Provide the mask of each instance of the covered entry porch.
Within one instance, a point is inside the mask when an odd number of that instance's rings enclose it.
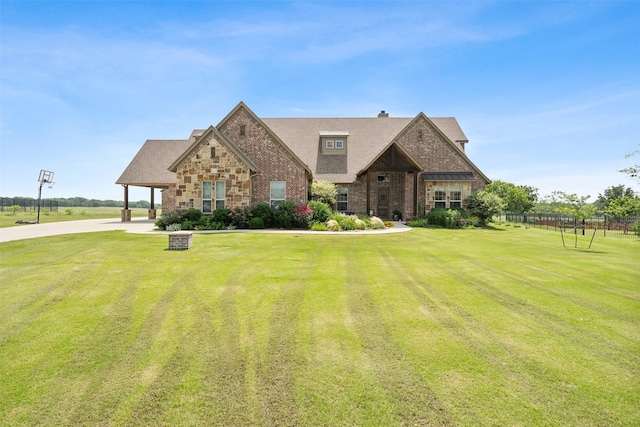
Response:
[[[394,143],[369,165],[364,172],[360,174],[359,179],[364,181],[366,188],[365,192],[366,198],[366,212],[370,215],[374,215],[384,219],[390,219],[394,220],[405,219],[416,215],[418,211],[419,195],[419,182],[418,178],[421,168],[399,145]]]

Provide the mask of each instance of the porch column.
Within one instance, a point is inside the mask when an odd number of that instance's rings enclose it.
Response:
[[[128,202],[128,185],[123,185],[124,189],[124,209],[121,210],[121,221],[124,222],[131,221],[131,210],[129,209]]]
[[[366,188],[366,208],[367,212],[366,213],[367,215],[371,215],[370,198],[371,198],[370,191],[370,172],[368,171],[366,175],[367,179]]]
[[[414,217],[418,215],[418,172],[413,171],[415,172],[413,173],[414,177],[413,196],[414,201],[413,206],[413,215]]]
[[[155,188],[151,187],[150,192],[150,207],[148,211],[148,219],[156,219],[156,212],[154,198],[154,192]]]

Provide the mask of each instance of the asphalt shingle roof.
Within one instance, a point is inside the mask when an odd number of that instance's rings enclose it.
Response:
[[[313,173],[314,179],[340,183],[353,182],[356,178],[356,174],[363,169],[381,153],[384,148],[415,118],[386,118],[267,118],[262,120],[303,162],[307,164]],[[347,142],[347,155],[321,155],[320,137],[323,133],[334,134],[338,132],[348,133]],[[466,137],[460,128],[455,118],[430,118],[435,125],[450,139],[455,142],[460,141],[466,142]]]
[[[407,117],[401,118],[392,117],[374,118],[271,118],[261,119],[313,173],[314,179],[342,183],[353,182],[358,172],[362,170],[379,155],[388,145],[414,118]],[[196,137],[202,134],[203,130],[194,130],[188,140],[147,140],[117,181],[117,184],[160,187],[175,184],[175,173],[167,170],[194,142]],[[321,155],[320,136],[327,133],[346,135],[347,155]],[[454,117],[437,118],[429,118],[452,142],[462,144],[468,140]]]
[[[175,184],[176,179],[175,173],[168,170],[169,166],[189,147],[193,140],[147,140],[127,167],[115,184],[123,184],[141,186],[155,186],[160,187]]]

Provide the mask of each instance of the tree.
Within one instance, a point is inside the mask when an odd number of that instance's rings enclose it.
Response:
[[[624,173],[630,177],[631,178],[636,179],[640,184],[640,165],[637,164],[635,165],[618,171]],[[625,158],[630,158],[637,154],[640,154],[640,150],[634,150],[626,155]]]
[[[606,215],[617,218],[622,218],[638,216],[640,213],[640,199],[636,197],[631,197],[625,196],[614,199],[610,202],[605,210]]]
[[[505,206],[505,211],[511,213],[524,213],[530,211],[534,206],[538,199],[537,188],[530,186],[517,186],[512,183],[496,180],[486,186],[485,191],[499,196],[502,200]]]
[[[504,204],[501,198],[496,194],[483,190],[478,190],[470,195],[467,202],[468,206],[468,210],[479,219],[480,225],[484,226],[496,215],[500,214],[504,208]]]
[[[632,188],[621,184],[622,185],[612,186],[604,190],[603,194],[599,194],[595,202],[597,208],[601,210],[605,210],[613,200],[624,197],[636,198],[635,194]]]
[[[563,204],[556,211],[572,216],[577,220],[584,220],[591,217],[597,210],[596,206],[587,202],[591,195],[583,196],[579,196],[575,194],[570,194],[562,192],[557,192]]]
[[[563,204],[560,202],[559,191],[552,191],[551,194],[542,196],[536,204],[532,210],[533,213],[540,214],[550,214],[558,212],[557,209]]]
[[[323,202],[331,206],[335,205],[336,201],[337,194],[337,190],[334,184],[330,182],[321,180],[319,181],[313,181],[311,185],[310,194],[310,199]]]

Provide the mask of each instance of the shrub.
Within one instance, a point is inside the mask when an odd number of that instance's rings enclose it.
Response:
[[[364,221],[359,218],[357,218],[354,220],[355,228],[359,230],[364,230],[366,229],[366,225]]]
[[[324,223],[331,218],[332,210],[330,206],[324,202],[317,200],[312,200],[308,203],[313,211],[313,216],[312,221],[315,221]]]
[[[181,225],[180,223],[173,223],[169,225],[166,228],[167,231],[178,231],[182,230]]]
[[[392,214],[392,217],[394,221],[401,221],[402,219],[402,213],[398,210],[394,210]]]
[[[369,216],[365,215],[358,215],[358,218],[365,223],[365,225],[367,229],[372,228],[371,225],[371,219]]]
[[[384,224],[386,228],[390,228],[394,227],[394,226],[393,222],[389,221],[384,221]]]
[[[208,230],[224,230],[228,227],[224,224],[219,222],[211,221],[211,219],[210,218],[206,225],[201,229]]]
[[[168,230],[168,227],[173,224],[180,224],[183,220],[182,213],[176,210],[174,211],[163,211],[161,215],[156,219],[155,224],[156,228],[162,230]]]
[[[246,207],[239,207],[234,209],[230,216],[231,220],[231,224],[237,228],[241,229],[245,229],[249,228],[251,218],[253,217],[250,208]]]
[[[340,226],[338,222],[336,220],[332,219],[328,221],[327,220],[326,227],[327,225],[327,230],[332,231],[340,231]]]
[[[197,224],[197,222],[190,220],[183,220],[181,224],[181,229],[184,230],[194,230]]]
[[[17,213],[21,208],[19,205],[12,205],[6,209],[10,214],[15,216]]]
[[[253,217],[249,222],[249,229],[263,229],[265,228],[264,221],[259,217]]]
[[[69,208],[65,209],[66,216],[67,215],[72,215],[74,212],[74,210],[70,208]]]
[[[495,194],[486,192],[482,189],[471,194],[468,200],[468,208],[471,214],[477,217],[480,225],[484,226],[496,215],[500,214],[502,212],[504,205],[501,198]]]
[[[294,210],[295,206],[293,202],[289,201],[283,201],[277,208],[274,216],[275,224],[278,227],[288,229],[293,228],[294,218]]]
[[[338,221],[341,229],[346,231],[355,230],[356,226],[355,221],[347,217],[348,218],[345,218],[340,221]]]
[[[450,229],[459,227],[458,226],[458,222],[460,218],[460,214],[457,210],[449,209],[445,212],[445,227]]]
[[[640,221],[633,223],[630,227],[633,232],[638,236],[640,236]]]
[[[385,224],[384,223],[380,218],[374,216],[372,217],[371,218],[371,228],[374,229],[383,229],[385,228]]]
[[[461,212],[457,210],[453,209],[448,209],[439,208],[433,209],[427,214],[427,219],[429,224],[443,227],[452,229],[453,228],[457,228],[459,224],[459,220],[461,216]]]
[[[319,180],[321,181],[313,181],[311,185],[310,192],[310,199],[316,201],[320,201],[325,203],[330,206],[334,205],[336,203],[337,191],[335,184],[325,181]]]
[[[201,219],[202,215],[201,211],[197,209],[193,208],[190,208],[182,213],[183,220],[187,220],[196,223]]]
[[[311,230],[316,231],[327,231],[328,229],[328,225],[323,222],[312,221],[311,226]]]
[[[309,224],[313,217],[313,211],[309,204],[305,205],[296,206],[293,211],[293,224],[296,228],[300,228],[307,229],[309,226]]]
[[[336,221],[339,225],[340,229],[345,231],[352,230],[356,229],[356,225],[354,219],[358,219],[354,215],[353,217],[344,215],[344,214],[335,211],[332,215],[332,219]]]
[[[428,221],[426,218],[422,218],[416,217],[410,221],[409,225],[414,228],[419,227],[423,227],[421,228],[427,227],[428,223]]]
[[[273,212],[271,208],[268,203],[260,203],[251,208],[251,213],[254,217],[261,218],[265,227],[267,228],[272,226],[274,223],[274,217]]]
[[[226,226],[230,225],[232,221],[232,215],[231,209],[223,208],[213,210],[210,221],[222,223]]]

